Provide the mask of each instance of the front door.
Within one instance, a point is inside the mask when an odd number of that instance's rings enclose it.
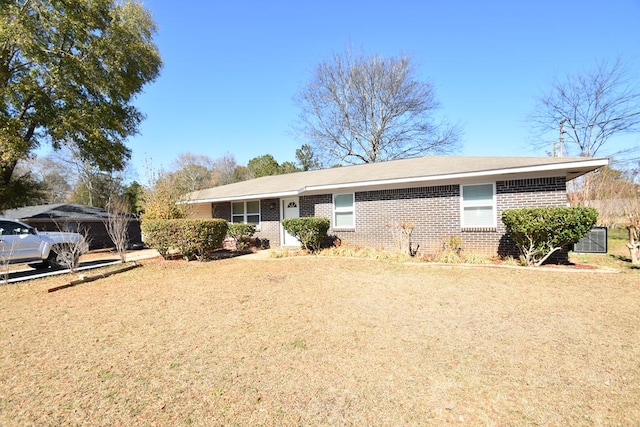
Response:
[[[299,217],[299,198],[287,198],[281,200],[282,219],[291,218],[295,218]],[[282,232],[282,246],[299,246],[300,244],[298,239],[291,235],[281,226]]]

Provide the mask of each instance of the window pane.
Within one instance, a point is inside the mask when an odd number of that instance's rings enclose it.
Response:
[[[252,202],[247,202],[247,214],[251,213],[252,214],[258,214],[260,211],[260,202],[258,201],[250,201]]]
[[[465,202],[472,201],[493,201],[493,184],[484,184],[482,185],[473,185],[463,186],[463,198]]]
[[[336,212],[335,216],[336,218],[335,223],[335,227],[354,227],[353,214],[352,212]]]
[[[244,202],[235,202],[237,203],[232,203],[232,213],[235,215],[243,215],[244,213]]]
[[[494,226],[493,215],[493,211],[492,207],[464,207],[464,214],[463,223],[465,227],[490,227]]]
[[[235,223],[240,223],[244,222],[244,217],[243,215],[239,215],[239,216],[234,215],[233,217],[232,215],[232,222]]]
[[[258,225],[259,225],[260,219],[259,215],[248,215],[247,218],[247,223]]]
[[[336,210],[343,209],[349,209],[353,208],[353,194],[342,194],[340,195],[336,195],[335,198],[335,208]]]

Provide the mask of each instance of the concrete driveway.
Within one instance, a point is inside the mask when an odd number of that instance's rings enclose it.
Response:
[[[61,270],[39,269],[32,268],[25,264],[16,264],[8,267],[7,272],[0,270],[0,283],[13,283],[51,276],[69,273],[69,269]],[[120,262],[120,258],[116,252],[107,250],[99,250],[90,252],[82,256],[77,271],[89,270]],[[127,261],[135,261],[143,259],[155,258],[160,255],[155,249],[145,249],[141,250],[127,251]]]

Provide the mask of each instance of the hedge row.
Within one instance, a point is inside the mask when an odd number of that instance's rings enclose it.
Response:
[[[179,254],[189,260],[200,259],[207,259],[215,249],[220,249],[228,230],[228,222],[223,219],[175,219],[171,220],[156,219],[143,221],[141,227],[144,237],[145,244],[157,250],[164,257],[173,254]]]

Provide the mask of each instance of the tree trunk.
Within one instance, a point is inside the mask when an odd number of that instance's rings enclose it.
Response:
[[[16,166],[17,162],[13,161],[8,163],[0,163],[0,186],[5,187],[9,185],[12,176]]]
[[[630,255],[632,264],[636,265],[640,264],[640,243],[636,243],[634,244],[628,243],[627,246],[630,252]]]
[[[640,264],[640,238],[639,227],[637,226],[637,216],[630,216],[631,220],[636,222],[636,224],[631,224],[627,227],[629,234],[629,240],[627,244],[627,248],[629,249],[632,264],[636,265]]]

